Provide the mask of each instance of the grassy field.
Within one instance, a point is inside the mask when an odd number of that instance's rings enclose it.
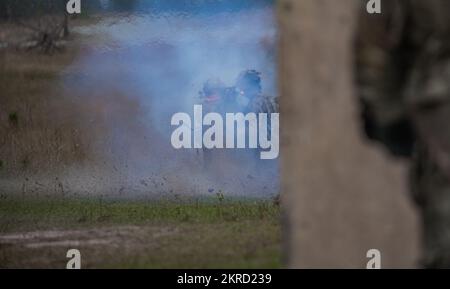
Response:
[[[90,174],[96,173],[93,168],[102,167],[104,161],[93,148],[93,139],[108,143],[105,125],[114,116],[126,115],[126,123],[140,119],[134,112],[135,104],[126,102],[127,97],[120,95],[105,82],[89,89],[87,95],[79,95],[66,87],[67,69],[88,50],[108,44],[104,38],[83,36],[74,32],[68,39],[64,50],[51,56],[32,51],[20,51],[13,49],[0,49],[0,268],[65,268],[67,250],[73,248],[81,250],[83,268],[278,268],[280,264],[280,244],[279,207],[270,200],[240,199],[223,198],[222,194],[211,198],[186,198],[117,200],[110,196],[106,198],[58,197],[45,187],[43,194],[50,196],[29,197],[27,183],[35,183],[36,174],[43,174],[50,180],[56,180],[54,185],[63,187],[57,176],[65,169],[78,166],[88,168]],[[8,24],[0,23],[0,43],[21,34]],[[6,185],[3,181],[23,183],[22,190],[6,192]],[[79,19],[72,26],[83,25],[93,19]]]
[[[54,167],[58,165],[70,164],[83,159],[84,154],[78,133],[79,127],[76,120],[76,109],[61,92],[61,72],[69,66],[79,54],[77,42],[72,41],[63,52],[51,55],[42,54],[35,51],[21,51],[13,49],[0,49],[0,136],[0,175],[16,175],[31,171],[40,171]],[[10,33],[13,29],[4,24],[0,23],[0,36]]]
[[[213,199],[169,200],[145,200],[135,201],[92,199],[59,199],[2,197],[0,201],[0,268],[65,268],[67,250],[73,248],[81,250],[82,268],[280,268],[280,244],[279,207],[270,201],[254,200],[225,200],[221,196]]]

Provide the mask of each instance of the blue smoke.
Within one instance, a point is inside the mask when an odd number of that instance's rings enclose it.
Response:
[[[121,171],[127,171],[127,180],[132,183],[151,174],[160,178],[173,174],[179,176],[170,182],[171,191],[201,193],[211,189],[247,195],[270,195],[278,192],[278,161],[261,162],[255,153],[219,153],[214,168],[204,171],[201,151],[178,151],[171,148],[170,136],[173,129],[170,124],[171,116],[177,112],[192,112],[193,104],[199,104],[198,94],[207,79],[219,79],[229,86],[233,85],[240,72],[249,69],[256,69],[262,73],[263,94],[277,94],[275,56],[276,30],[273,1],[255,0],[251,1],[219,0],[187,1],[171,0],[155,1],[134,1],[132,14],[117,14],[107,17],[99,23],[79,29],[78,32],[106,39],[108,44],[92,48],[71,67],[85,75],[76,79],[68,78],[68,89],[77,91],[90,106],[107,107],[102,139],[97,144],[98,154],[106,154]],[[107,1],[103,1],[106,8],[113,11],[122,10]]]

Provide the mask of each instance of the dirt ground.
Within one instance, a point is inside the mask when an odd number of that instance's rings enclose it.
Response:
[[[270,268],[280,266],[276,255],[280,253],[275,242],[267,238],[262,244],[258,237],[264,237],[263,231],[251,236],[237,233],[238,239],[230,238],[229,234],[234,234],[223,224],[213,225],[207,224],[186,226],[182,224],[167,226],[121,226],[74,230],[62,230],[34,231],[22,233],[4,234],[0,235],[0,268],[54,268],[64,269],[68,260],[65,255],[69,249],[76,249],[81,252],[82,260],[82,268],[226,268],[238,267],[243,268]],[[214,235],[224,237],[229,243],[217,239]],[[248,225],[243,225],[241,230],[249,230]]]
[[[216,199],[192,201],[157,201],[153,200],[131,201],[118,200],[114,201],[67,199],[44,198],[34,199],[1,198],[0,203],[0,268],[65,268],[68,261],[66,254],[69,249],[78,249],[81,254],[82,268],[281,268],[281,240],[279,216],[279,207],[269,201],[234,200],[222,201]]]

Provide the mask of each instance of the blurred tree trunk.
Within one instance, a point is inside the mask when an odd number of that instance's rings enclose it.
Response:
[[[70,33],[69,26],[69,17],[67,13],[66,12],[64,16],[63,29],[63,36],[64,38],[68,37]]]
[[[284,207],[285,257],[288,266],[296,268],[365,268],[368,261],[366,254],[368,250],[374,248],[380,250],[382,255],[382,267],[414,267],[418,254],[417,217],[410,202],[405,184],[406,166],[399,161],[392,161],[378,149],[366,145],[359,131],[359,117],[353,91],[352,66],[352,42],[356,20],[357,2],[353,0],[279,0],[278,5],[280,35],[279,60],[281,135],[282,202]]]

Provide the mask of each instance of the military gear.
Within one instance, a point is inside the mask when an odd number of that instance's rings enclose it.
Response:
[[[235,86],[227,87],[219,80],[212,79],[205,82],[202,91],[199,92],[201,102],[206,110],[207,111],[222,113],[232,113],[239,112],[246,113],[250,112],[259,113],[273,113],[278,112],[278,98],[264,95],[261,93],[262,89],[261,82],[261,74],[255,70],[248,70],[241,72],[236,81]]]
[[[236,82],[236,87],[239,91],[244,93],[246,94],[253,95],[260,94],[262,90],[260,73],[255,70],[246,70],[240,74]]]
[[[246,114],[251,112],[256,113],[274,113],[278,112],[278,98],[265,95],[262,95],[261,74],[255,70],[245,70],[238,75],[235,85],[227,88],[220,80],[208,80],[204,85],[202,91],[200,91],[200,99],[202,103],[204,112],[216,112],[223,115],[226,113],[241,113]],[[203,148],[203,155],[204,165],[206,169],[210,169],[210,164],[213,159],[213,152],[209,149]],[[268,136],[271,137],[271,126],[269,117],[268,132]],[[255,158],[259,158],[259,150],[255,150]]]
[[[430,267],[450,267],[450,85],[450,0],[390,0],[382,2],[382,14],[369,15],[362,7],[356,46],[356,80],[367,135],[371,138],[383,142],[394,154],[412,157],[413,165],[411,181],[414,198],[421,211],[424,227],[424,265]]]

